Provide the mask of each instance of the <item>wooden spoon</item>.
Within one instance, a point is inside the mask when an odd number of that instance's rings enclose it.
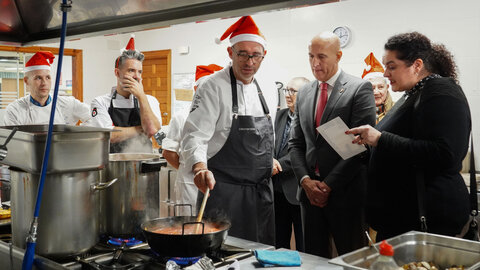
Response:
[[[204,195],[200,209],[196,220],[197,222],[201,222],[203,217],[204,212],[207,200],[209,196],[210,189],[207,187],[206,191]],[[199,232],[201,227],[200,224],[197,224],[195,232],[195,234],[199,234],[201,232]]]

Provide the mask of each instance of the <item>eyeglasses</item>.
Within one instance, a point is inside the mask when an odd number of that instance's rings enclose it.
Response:
[[[232,50],[236,53],[239,58],[239,60],[245,62],[252,58],[253,62],[259,62],[263,60],[264,56],[265,55],[260,54],[256,54],[250,55],[246,52],[240,52],[240,53],[236,51],[234,47],[232,45]]]
[[[285,94],[290,96],[297,95],[295,94],[299,91],[298,90],[290,89],[286,88],[282,89],[284,90]]]

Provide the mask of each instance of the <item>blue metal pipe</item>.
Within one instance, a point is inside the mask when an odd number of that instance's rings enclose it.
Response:
[[[48,131],[45,149],[42,165],[41,174],[38,189],[33,221],[32,222],[29,234],[27,238],[27,245],[22,265],[22,270],[31,270],[33,265],[36,242],[36,238],[38,223],[38,219],[40,208],[44,184],[47,170],[50,151],[54,122],[59,85],[60,78],[63,59],[64,46],[67,26],[67,11],[66,7],[67,0],[62,0],[62,15],[63,13],[62,21],[61,36],[59,52],[57,69],[55,85],[48,130]]]

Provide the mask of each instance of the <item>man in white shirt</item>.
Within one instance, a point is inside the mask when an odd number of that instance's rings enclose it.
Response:
[[[191,205],[192,210],[190,213],[188,206],[178,209],[180,215],[195,215],[196,202],[197,198],[198,190],[193,181],[193,174],[191,168],[187,168],[180,152],[180,145],[183,128],[186,119],[189,113],[189,109],[185,111],[177,112],[171,119],[169,126],[169,130],[162,143],[163,156],[167,161],[171,165],[177,170],[175,185],[176,201],[177,204],[182,204]],[[194,85],[195,91],[201,81],[202,81],[209,75],[213,74],[214,72],[222,69],[222,67],[214,64],[207,65],[209,66],[200,65],[196,67],[195,86]]]
[[[25,72],[24,79],[26,90],[30,93],[24,97],[17,100],[7,106],[5,115],[3,121],[3,125],[21,125],[48,124],[52,105],[52,97],[50,96],[51,84],[50,66],[55,57],[51,52],[45,51],[39,51],[31,57],[25,66]],[[90,107],[74,98],[75,97],[58,96],[55,113],[54,124],[62,124],[75,125],[79,120],[83,122],[90,118]]]
[[[122,55],[118,57],[115,63],[115,75],[117,78],[117,86],[113,87],[111,93],[96,98],[92,101],[91,108],[92,119],[86,125],[109,128],[113,127],[121,132],[112,132],[110,139],[110,153],[127,152],[152,152],[152,146],[150,138],[161,128],[161,114],[159,104],[156,98],[145,94],[142,83],[142,63],[144,59],[144,54],[134,49],[133,36]]]
[[[278,97],[275,83],[255,79],[254,77],[266,53],[266,42],[250,16],[244,16],[228,29],[222,36],[222,40],[230,36],[231,46],[227,48],[232,63],[222,70],[208,77],[198,88],[193,101],[190,113],[184,126],[181,152],[184,157],[187,168],[191,168],[194,175],[194,182],[203,193],[207,191],[207,187],[212,190],[205,209],[205,216],[213,218],[221,216],[229,219],[232,224],[229,235],[249,240],[274,245],[274,222],[272,174],[280,169],[277,162],[275,167],[273,161],[274,136],[272,119],[275,119],[277,101]],[[197,207],[203,198],[203,194],[199,193]]]

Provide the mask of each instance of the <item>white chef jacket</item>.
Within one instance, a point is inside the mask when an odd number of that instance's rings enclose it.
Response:
[[[182,135],[181,152],[185,159],[186,166],[191,169],[194,164],[200,162],[207,163],[208,160],[220,151],[228,138],[232,122],[233,113],[232,110],[232,93],[229,72],[231,65],[228,66],[205,79],[197,89],[192,104],[191,111],[186,121]],[[239,115],[264,116],[264,114],[255,83],[244,84],[237,79],[237,94],[239,110]],[[259,85],[268,106],[271,119],[273,126],[277,109],[278,93],[275,82],[257,79]]]
[[[3,121],[3,125],[21,125],[44,124],[48,124],[50,119],[50,114],[53,101],[45,106],[37,106],[30,101],[30,94],[17,100],[7,106],[5,115]],[[75,125],[79,120],[84,122],[91,118],[90,107],[86,104],[79,101],[71,96],[57,96],[56,112],[55,113],[54,124],[62,124]]]
[[[171,119],[169,125],[169,130],[162,142],[162,149],[176,152],[179,156],[179,167],[177,171],[175,184],[176,202],[178,204],[188,204],[192,205],[192,214],[196,216],[196,202],[198,193],[198,189],[194,183],[193,178],[193,173],[191,169],[186,167],[183,159],[183,155],[180,154],[180,147],[182,131],[187,117],[189,113],[189,109],[176,113]],[[179,215],[190,215],[190,209],[182,206],[179,210]]]
[[[113,93],[116,89],[116,87],[113,87],[111,93],[96,97],[91,104],[92,116],[90,120],[85,125],[106,128],[113,128],[114,126],[111,118],[108,112],[110,105],[111,98]],[[116,97],[113,101],[113,106],[116,108],[134,108],[134,95],[131,94],[127,99],[121,95],[117,93]],[[158,100],[154,97],[150,95],[146,95],[150,106],[153,112],[158,119],[161,125],[162,122],[160,108]]]

